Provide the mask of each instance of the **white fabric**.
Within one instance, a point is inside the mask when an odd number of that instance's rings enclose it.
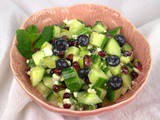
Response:
[[[3,120],[58,120],[73,120],[77,119],[82,120],[160,120],[160,74],[159,76],[160,71],[159,67],[160,61],[160,6],[160,0],[0,0],[0,119]],[[50,112],[41,107],[31,100],[25,93],[14,78],[10,68],[9,60],[9,54],[11,45],[14,35],[16,31],[28,16],[35,12],[44,8],[56,6],[65,6],[72,5],[78,3],[96,3],[106,5],[114,8],[118,10],[132,22],[138,29],[142,34],[146,36],[151,46],[152,52],[153,61],[153,65],[151,73],[148,81],[143,91],[133,102],[122,108],[113,111],[107,112],[101,115],[89,117],[80,118],[63,116],[56,113]]]

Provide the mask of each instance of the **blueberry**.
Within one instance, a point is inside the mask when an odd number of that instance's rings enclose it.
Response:
[[[124,45],[125,41],[125,37],[121,35],[117,35],[114,37],[117,42],[119,43],[120,47],[122,47]]]
[[[112,55],[106,58],[107,65],[108,64],[111,66],[117,66],[120,62],[120,58],[119,57],[115,55]]]
[[[89,72],[89,68],[83,68],[79,70],[78,73],[79,77],[83,79],[83,78],[87,78]]]
[[[89,37],[86,35],[80,35],[79,37],[78,35],[77,41],[80,46],[87,46],[89,43]]]
[[[64,60],[66,59],[60,59],[56,60],[56,68],[61,70],[69,67],[68,63]]]
[[[63,38],[58,38],[57,40],[56,38],[52,44],[53,46],[53,51],[57,50],[58,51],[65,51],[69,45],[67,40],[66,40]]]
[[[122,78],[121,78],[118,76],[112,76],[109,80],[107,84],[110,88],[111,87],[112,90],[117,90],[122,87],[123,82]]]

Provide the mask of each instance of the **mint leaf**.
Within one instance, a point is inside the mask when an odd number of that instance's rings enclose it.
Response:
[[[31,25],[27,28],[27,32],[30,34],[38,33],[38,29],[35,25]]]
[[[43,44],[43,43],[47,41],[48,42],[53,36],[53,27],[51,26],[48,26],[44,27],[44,28],[40,36],[35,45],[35,48],[40,48]]]
[[[32,43],[29,36],[28,32],[24,30],[20,29],[16,31],[18,44],[17,47],[18,50],[21,54],[23,56],[26,58],[31,58],[31,57],[33,53],[31,49],[32,47]]]
[[[40,35],[39,33],[33,33],[35,34],[30,34],[29,36],[32,43],[38,39]]]

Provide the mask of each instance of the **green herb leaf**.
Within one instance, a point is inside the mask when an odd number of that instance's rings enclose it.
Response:
[[[53,27],[51,26],[48,26],[44,27],[44,28],[40,36],[35,45],[35,48],[40,48],[43,44],[43,43],[47,41],[48,42],[53,36]]]
[[[39,33],[33,33],[35,34],[30,34],[29,36],[32,43],[38,39],[40,35]]]
[[[30,34],[38,33],[38,29],[35,25],[31,25],[27,28],[27,32]]]
[[[32,43],[29,36],[28,32],[27,32],[24,30],[20,29],[16,31],[18,43],[17,48],[18,50],[21,54],[23,56],[26,58],[31,58],[31,57],[33,53],[31,49],[32,47]]]

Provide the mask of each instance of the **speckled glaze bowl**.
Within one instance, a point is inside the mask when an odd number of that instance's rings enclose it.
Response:
[[[56,106],[46,101],[46,99],[32,86],[28,76],[26,75],[27,66],[25,58],[21,56],[16,47],[17,43],[17,38],[15,37],[13,41],[13,43],[10,54],[10,61],[12,70],[17,80],[20,85],[29,96],[36,102],[43,107],[53,112],[56,112],[64,115],[77,116],[81,116],[96,115],[103,112],[116,109],[128,104],[129,103],[136,98],[136,97],[142,90],[147,81],[151,66],[151,58],[150,47],[144,36],[140,34],[132,24],[123,16],[118,12],[115,10],[105,6],[92,4],[79,4],[74,6],[66,7],[62,7],[50,8],[42,10],[34,14],[27,19],[21,27],[22,29],[26,29],[29,25],[33,24],[37,26],[39,29],[39,31],[42,31],[43,27],[48,25],[61,24],[64,19],[73,19],[75,18],[81,20],[90,25],[92,25],[98,20],[102,21],[103,23],[111,29],[120,26],[122,26],[122,32],[121,32],[125,37],[127,40],[134,48],[135,57],[139,59],[142,62],[143,68],[139,76],[135,81],[135,83],[132,87],[132,89],[123,96],[122,96],[114,103],[102,108],[90,111],[75,111],[67,109],[63,109]]]

